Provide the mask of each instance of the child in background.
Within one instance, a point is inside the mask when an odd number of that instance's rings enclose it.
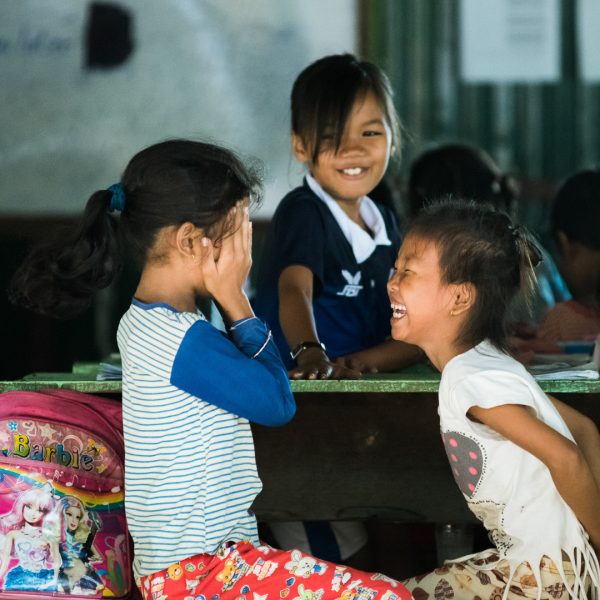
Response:
[[[390,339],[389,314],[386,286],[400,243],[400,237],[395,216],[390,208],[373,202],[368,195],[382,179],[392,154],[399,153],[400,139],[399,120],[393,104],[391,87],[385,74],[375,65],[346,54],[327,56],[316,61],[301,72],[294,83],[291,95],[291,139],[294,156],[307,170],[303,185],[290,192],[276,208],[267,236],[258,275],[256,296],[253,303],[256,313],[272,326],[274,339],[292,378],[355,378],[366,372],[397,370],[420,357],[418,349]],[[365,526],[358,522],[286,522],[269,524],[277,542],[284,547],[301,547],[329,560],[347,561],[366,545],[367,537]]]
[[[428,203],[446,196],[455,196],[487,202],[510,214],[514,211],[518,190],[517,182],[509,175],[502,173],[488,154],[480,148],[461,143],[449,143],[434,146],[418,155],[410,165],[406,198],[409,218],[414,219]]]
[[[308,169],[303,185],[290,192],[280,203],[271,222],[258,275],[256,297],[253,303],[258,315],[271,324],[275,341],[293,378],[355,378],[364,372],[396,370],[419,357],[419,350],[389,339],[389,312],[385,288],[400,242],[396,219],[391,210],[370,200],[367,195],[382,179],[392,153],[400,151],[399,124],[388,79],[375,65],[345,54],[324,57],[308,66],[296,79],[291,94],[292,149],[295,156]]]
[[[560,188],[554,201],[551,216],[551,231],[557,242],[559,250],[559,266],[573,296],[572,300],[559,303],[549,311],[541,321],[538,332],[539,337],[555,340],[575,340],[594,339],[600,332],[600,170],[584,170],[568,178]]]
[[[125,440],[126,516],[134,544],[136,581],[145,599],[161,597],[177,600],[192,597],[295,597],[311,593],[324,599],[364,593],[364,597],[411,598],[402,585],[383,577],[324,563],[309,556],[272,549],[259,543],[256,520],[250,508],[262,485],[257,472],[250,421],[271,426],[282,425],[294,417],[295,405],[286,371],[266,325],[255,317],[243,289],[251,264],[251,227],[247,208],[259,193],[259,180],[229,151],[214,145],[176,139],[151,146],[132,157],[119,183],[91,195],[77,230],[33,252],[21,267],[12,284],[12,297],[45,314],[69,315],[85,306],[93,292],[109,284],[120,268],[125,244],[142,261],[141,277],[130,307],[119,324],[118,341],[123,367],[123,420]],[[212,326],[196,308],[198,297],[209,297],[218,305],[228,330],[224,334]]]
[[[455,479],[473,513],[483,522],[496,548],[444,563],[444,567],[404,582],[416,598],[439,597],[467,600],[478,598],[597,598],[600,591],[600,569],[596,555],[600,548],[600,437],[594,423],[563,403],[546,396],[526,369],[509,355],[506,328],[506,308],[519,288],[531,289],[534,279],[533,268],[541,255],[523,228],[514,225],[507,214],[480,203],[447,201],[426,208],[415,218],[404,239],[388,289],[393,312],[391,333],[395,338],[419,345],[442,375],[439,393],[439,412],[442,437]]]
[[[7,591],[57,592],[57,580],[61,561],[57,544],[52,538],[49,528],[45,526],[45,520],[52,511],[55,504],[52,486],[47,483],[41,486],[32,488],[21,493],[14,505],[11,513],[2,516],[1,521],[4,536],[0,558],[0,580],[5,579],[0,585],[0,589]],[[18,564],[7,570],[12,556],[18,560]]]

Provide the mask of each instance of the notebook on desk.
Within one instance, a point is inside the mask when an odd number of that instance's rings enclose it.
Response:
[[[590,353],[584,352],[579,353],[549,354],[541,354],[535,355],[531,364],[526,367],[538,381],[565,379],[600,379],[599,367],[593,359]]]
[[[96,380],[100,381],[113,380],[118,380],[122,379],[122,373],[121,358],[119,353],[113,353],[104,361],[100,362],[98,372],[96,375]]]

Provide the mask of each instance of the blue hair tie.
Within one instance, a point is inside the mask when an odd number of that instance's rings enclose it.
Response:
[[[109,209],[110,212],[122,212],[125,206],[125,195],[123,187],[121,183],[117,183],[112,185],[107,190],[112,193]]]

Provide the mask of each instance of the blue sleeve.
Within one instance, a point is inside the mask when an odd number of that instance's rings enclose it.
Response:
[[[229,412],[261,425],[274,426],[286,424],[294,416],[296,408],[287,373],[276,347],[265,324],[256,317],[239,321],[232,325],[229,337],[206,321],[198,321],[188,329],[175,357],[171,374],[171,383],[180,389]]]
[[[321,214],[313,202],[306,198],[300,197],[288,202],[282,202],[273,218],[273,248],[277,249],[271,259],[276,262],[278,275],[287,267],[291,265],[301,265],[307,267],[319,281],[323,283],[325,245],[327,233]]]

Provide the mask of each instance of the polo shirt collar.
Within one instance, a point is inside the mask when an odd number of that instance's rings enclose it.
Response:
[[[352,248],[356,261],[360,264],[369,258],[378,245],[390,246],[391,242],[387,234],[385,223],[381,213],[373,201],[367,196],[361,197],[359,212],[365,223],[373,233],[373,238],[348,216],[335,200],[323,189],[309,172],[306,176],[306,183],[315,194],[329,209]]]

